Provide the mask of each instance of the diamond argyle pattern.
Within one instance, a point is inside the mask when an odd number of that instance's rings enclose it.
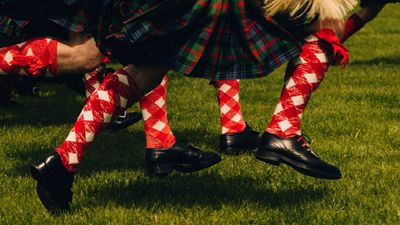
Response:
[[[245,129],[246,125],[242,115],[241,109],[239,101],[239,94],[240,84],[239,80],[220,80],[216,82],[217,96],[219,104],[220,110],[221,132],[223,134],[228,134],[241,132]]]
[[[291,137],[297,135],[301,135],[301,130],[300,125],[302,116],[306,106],[310,99],[311,95],[316,89],[322,81],[329,66],[329,59],[321,45],[321,41],[315,36],[312,35],[306,38],[302,46],[302,51],[299,57],[290,62],[286,71],[286,82],[282,91],[281,96],[273,114],[271,121],[266,130],[268,132],[284,138]]]
[[[129,105],[138,100],[134,83],[132,79],[124,70],[119,70],[112,74],[107,76],[99,87],[90,96],[68,136],[62,145],[55,150],[60,154],[60,156],[66,169],[72,172],[76,171],[76,167],[79,163],[85,151],[96,136],[113,119]]]
[[[40,75],[53,76],[57,75],[58,70],[57,65],[57,41],[52,39],[46,38],[36,38],[14,45],[0,48],[0,75],[14,74],[21,75]]]
[[[166,93],[167,89],[168,79],[167,75],[165,75],[161,83],[157,87],[147,94],[141,99],[140,104],[142,111],[146,140],[146,148],[150,149],[153,148],[164,149],[170,147],[175,143],[176,139],[171,130],[168,122],[166,104]]]
[[[101,82],[104,78],[106,72],[105,67],[105,65],[100,65],[94,70],[90,72],[84,74],[83,79],[84,81],[86,98],[89,98],[92,93],[100,86]]]

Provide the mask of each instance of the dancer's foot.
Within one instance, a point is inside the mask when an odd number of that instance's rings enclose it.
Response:
[[[212,152],[208,152],[202,151],[194,146],[176,142],[173,146],[167,149],[147,149],[146,154],[146,159],[149,175],[154,176],[164,176],[169,174],[174,170],[181,172],[192,172],[207,168],[212,166],[216,164],[222,160],[219,154]]]
[[[72,199],[73,194],[71,188],[72,188],[73,178],[74,174],[67,171],[63,165],[60,157],[58,153],[54,151],[46,155],[40,160],[34,164],[30,168],[32,177],[37,181],[37,193],[40,200],[47,210],[52,214],[58,214],[68,210],[70,206]]]
[[[260,140],[259,133],[259,132],[253,130],[250,126],[246,124],[246,128],[242,131],[238,133],[230,134],[226,134],[220,135],[220,151],[226,154],[231,154],[236,155],[245,152],[252,151],[256,151],[259,145]]]
[[[138,112],[127,112],[125,111],[122,115],[118,116],[115,120],[110,123],[110,125],[106,128],[109,129],[111,131],[116,131],[124,129],[134,124],[142,119],[142,114]]]
[[[309,176],[327,179],[341,179],[341,173],[339,168],[322,160],[309,146],[302,136],[296,136],[289,138],[282,138],[266,132],[262,135],[260,147],[255,156],[260,160],[275,165],[279,165],[280,163],[284,163],[290,166],[299,172]]]

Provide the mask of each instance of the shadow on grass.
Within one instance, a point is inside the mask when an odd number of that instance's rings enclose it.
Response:
[[[101,171],[124,170],[133,170],[142,169],[144,165],[144,152],[143,148],[144,144],[144,136],[142,132],[120,131],[122,132],[105,132],[98,137],[93,145],[88,149],[80,166],[79,170],[84,176]],[[33,143],[30,149],[17,150],[19,149],[18,143],[13,143],[10,149],[16,149],[14,150],[5,152],[7,158],[12,159],[13,167],[5,173],[11,176],[30,176],[29,169],[30,164],[31,164],[38,160],[44,155],[56,148],[58,146],[55,146],[51,149],[45,147],[39,143]]]
[[[144,136],[142,132],[133,132],[128,130],[119,132],[102,134],[88,152],[80,168],[76,182],[84,182],[97,173],[110,171],[131,172],[139,171],[139,175],[134,175],[134,181],[127,183],[126,177],[107,176],[107,173],[103,174],[107,179],[96,181],[94,187],[86,186],[83,200],[74,206],[81,207],[94,207],[98,206],[105,207],[111,203],[127,208],[140,207],[152,210],[161,207],[168,207],[187,208],[198,206],[219,209],[226,205],[244,207],[248,204],[255,204],[265,207],[276,208],[286,206],[295,206],[308,202],[317,201],[327,195],[329,189],[325,188],[315,189],[302,184],[282,185],[282,189],[276,190],[268,184],[275,182],[269,177],[263,177],[259,179],[243,176],[221,175],[210,170],[187,174],[174,173],[164,178],[151,178],[143,176],[145,169],[144,152]],[[29,176],[29,164],[49,151],[38,144],[29,150],[6,152],[7,156],[13,160],[13,167],[6,174],[12,176]],[[198,142],[200,137],[206,137],[211,136],[205,130],[201,131],[185,130],[176,134],[185,137],[188,132],[195,133]],[[206,146],[213,143],[206,139]],[[80,211],[77,207],[72,213],[76,210]]]
[[[95,139],[96,140],[87,151],[79,167],[79,174],[82,176],[90,176],[94,173],[105,171],[120,170],[145,170],[145,137],[143,132],[139,131],[122,130],[117,132],[113,132],[105,131]],[[56,145],[49,149],[40,142],[34,142],[28,149],[25,145],[21,151],[21,146],[17,143],[10,143],[9,147],[13,151],[5,151],[6,157],[12,160],[13,166],[11,170],[5,172],[10,176],[30,176],[29,171],[29,165],[40,159],[43,155],[56,148]],[[180,139],[184,139],[188,142],[196,144],[203,141],[208,147],[213,145],[214,150],[217,145],[212,139],[202,138],[211,136],[206,130],[184,130],[174,134]],[[132,126],[140,126],[142,125],[136,124]],[[196,134],[195,138],[190,136]]]
[[[97,205],[104,206],[111,204],[119,205],[127,208],[140,207],[150,209],[173,207],[189,208],[194,206],[209,207],[213,209],[219,209],[225,205],[244,206],[247,204],[256,204],[265,207],[275,208],[276,207],[302,205],[304,202],[317,201],[325,196],[329,190],[325,188],[315,189],[309,188],[301,185],[275,191],[269,189],[260,181],[247,177],[240,176],[232,177],[225,177],[212,172],[207,174],[201,173],[196,173],[189,175],[176,175],[164,178],[140,178],[131,184],[127,185],[122,181],[110,181],[99,184],[95,191],[88,191],[84,194],[89,197],[81,203],[85,206],[96,207]]]
[[[381,64],[392,65],[399,65],[400,61],[400,56],[398,55],[394,55],[390,56],[383,56],[369,59],[365,60],[356,60],[351,62],[352,65],[377,65]]]
[[[40,127],[48,125],[56,125],[69,123],[73,123],[82,109],[84,102],[78,98],[78,95],[62,86],[59,85],[51,88],[52,92],[50,92],[49,96],[33,97],[28,97],[24,96],[16,99],[18,105],[10,107],[4,107],[0,108],[0,124],[7,128],[22,125],[30,125],[36,127]],[[57,91],[53,90],[57,89]]]

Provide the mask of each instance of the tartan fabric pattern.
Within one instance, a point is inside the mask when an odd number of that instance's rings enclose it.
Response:
[[[189,76],[208,78],[212,80],[253,78],[266,75],[287,61],[298,55],[299,47],[289,34],[283,31],[271,20],[264,17],[263,11],[259,0],[180,0],[176,1],[168,0],[144,0],[140,1],[130,0],[114,0],[111,7],[107,4],[99,25],[99,37],[100,47],[103,52],[110,52],[117,59],[129,58],[129,52],[135,52],[138,46],[147,46],[143,50],[157,62],[166,63],[173,69]],[[116,43],[123,43],[132,48],[128,51],[123,52],[115,50]],[[120,7],[121,3],[125,7]]]
[[[76,32],[81,32],[85,31],[85,15],[83,11],[80,11],[75,14],[71,16],[61,16],[56,13],[50,13],[47,15],[43,15],[51,21],[71,31]],[[7,16],[3,15],[0,18],[0,33],[5,35],[11,38],[22,38],[23,32],[24,27],[26,26],[34,20],[34,17],[28,19],[26,18],[22,19],[16,18],[11,18]]]
[[[13,20],[10,18],[6,16],[0,16],[0,34],[2,34],[6,36],[11,38],[15,38],[19,36],[20,34],[20,28],[18,24]]]
[[[114,74],[107,76],[99,88],[94,91],[87,101],[83,109],[68,136],[65,140],[62,145],[55,150],[60,154],[63,164],[68,171],[75,172],[78,165],[85,151],[93,141],[96,135],[100,133],[104,126],[109,123],[124,110],[134,102],[138,100],[138,96],[136,94],[136,87],[134,82],[130,76],[123,70],[117,70]]]
[[[266,130],[268,132],[283,138],[289,138],[297,135],[301,135],[301,130],[300,125],[302,116],[306,106],[310,99],[312,94],[318,87],[322,81],[329,66],[329,58],[322,46],[323,46],[322,41],[315,36],[311,35],[306,40],[302,46],[302,51],[299,57],[289,63],[286,73],[287,81],[282,91],[281,96],[273,114],[271,121]]]
[[[215,82],[216,83],[217,97],[219,105],[220,111],[221,134],[229,134],[238,133],[242,131],[246,128],[246,124],[243,118],[239,101],[240,80],[220,80]]]
[[[76,32],[84,32],[85,30],[85,15],[83,11],[80,11],[78,12],[72,16],[65,17],[61,17],[57,14],[51,14],[47,15],[47,18],[51,21],[71,31]]]
[[[166,96],[168,80],[168,76],[166,74],[163,79],[159,85],[150,92],[143,97],[140,102],[140,106],[142,110],[146,140],[146,148],[149,149],[155,148],[160,149],[165,149],[171,147],[175,143],[176,139],[172,132],[168,121],[166,103]]]

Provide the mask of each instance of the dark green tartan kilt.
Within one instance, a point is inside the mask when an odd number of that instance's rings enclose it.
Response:
[[[12,39],[21,39],[19,38],[21,35],[21,29],[19,25],[13,20],[10,18],[6,16],[2,15],[1,17],[0,15],[0,35],[5,38]]]
[[[100,18],[97,25],[96,35],[99,46],[103,53],[107,54],[125,64],[168,64],[171,69],[189,76],[206,78],[211,80],[228,79],[241,79],[261,77],[266,75],[284,63],[298,55],[299,47],[295,40],[285,31],[281,29],[271,20],[264,17],[260,0],[110,0],[99,12]],[[88,10],[92,9],[89,5]]]
[[[23,40],[27,38],[44,35],[49,35],[58,37],[58,33],[64,33],[69,31],[76,32],[86,32],[85,23],[85,16],[82,8],[77,7],[67,12],[65,9],[52,10],[36,14],[32,14],[32,12],[23,13],[28,9],[18,10],[19,14],[15,13],[11,15],[0,15],[0,33],[3,37],[7,37],[14,40]],[[60,12],[64,10],[64,13]]]

